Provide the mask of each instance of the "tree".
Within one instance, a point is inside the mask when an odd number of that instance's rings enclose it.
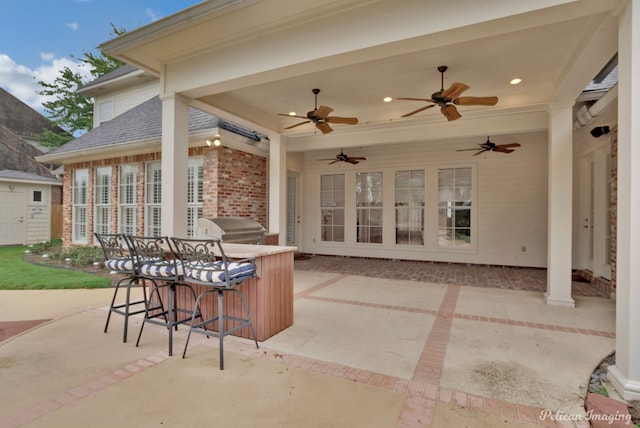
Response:
[[[47,129],[39,137],[41,144],[51,148],[59,147],[73,138],[77,134],[89,131],[93,128],[93,100],[77,92],[84,84],[120,67],[125,63],[100,51],[96,53],[84,53],[83,57],[79,58],[80,63],[88,66],[90,77],[86,82],[80,73],[74,72],[68,67],[64,67],[53,83],[38,81],[42,89],[36,94],[54,98],[50,101],[42,103],[46,112],[53,124],[65,130],[67,134],[59,134]],[[112,23],[111,26],[113,31],[112,35],[119,36],[127,32],[122,29],[117,29]]]

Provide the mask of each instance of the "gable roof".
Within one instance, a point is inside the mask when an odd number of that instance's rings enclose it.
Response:
[[[35,160],[35,157],[43,154],[43,152],[31,145],[22,137],[3,126],[0,126],[0,172],[2,172],[0,178],[17,178],[25,180],[34,180],[35,177],[48,180],[58,181],[50,172],[48,168]]]
[[[117,78],[125,75],[134,71],[139,70],[133,66],[128,64],[124,64],[124,65],[116,69],[104,74],[100,76],[88,83],[79,88],[79,93],[83,90]]]
[[[0,181],[16,181],[33,182],[48,183],[53,184],[62,185],[62,182],[58,179],[52,176],[50,177],[44,177],[36,174],[32,174],[25,172],[21,171],[9,170],[0,170]]]
[[[0,125],[11,131],[22,136],[29,137],[34,137],[42,133],[44,129],[49,129],[56,133],[62,134],[66,132],[59,127],[52,124],[49,120],[20,100],[2,88],[0,88]]]
[[[157,141],[162,137],[162,102],[158,95],[150,99],[126,112],[121,114],[109,121],[102,124],[83,135],[38,158],[43,161],[68,159],[74,155],[89,151],[107,149],[125,149],[138,143]],[[254,132],[248,130],[231,123],[221,120],[217,117],[189,106],[189,129],[190,133],[218,127],[259,142],[260,136]]]

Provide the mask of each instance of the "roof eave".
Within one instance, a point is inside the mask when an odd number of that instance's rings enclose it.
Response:
[[[48,185],[52,185],[61,186],[64,184],[60,181],[55,181],[52,179],[35,180],[31,179],[24,179],[16,178],[0,177],[0,182],[5,182],[20,183],[27,184]]]
[[[151,41],[155,40],[175,31],[179,31],[183,26],[190,25],[195,21],[200,21],[207,18],[212,14],[225,13],[230,10],[242,7],[255,2],[257,0],[213,0],[200,3],[147,25],[133,30],[111,40],[105,42],[99,45],[99,49],[108,55],[121,59],[127,57],[120,54],[130,48],[145,44]],[[148,68],[136,63],[136,66],[143,68]],[[130,59],[126,59],[128,63],[133,63]]]
[[[135,155],[159,151],[161,147],[161,143],[159,138],[153,138],[153,139],[121,143],[110,145],[106,147],[102,147],[91,149],[86,148],[68,152],[47,154],[34,158],[39,162],[52,162],[66,164],[102,159],[106,156],[110,157]]]
[[[79,88],[76,92],[89,97],[94,97],[110,90],[115,86],[125,84],[134,79],[142,79],[149,73],[141,69],[136,69],[136,70],[113,79],[96,84],[91,84]],[[157,78],[157,76],[149,76],[147,80],[151,80]],[[140,80],[136,80],[136,84],[140,82]]]

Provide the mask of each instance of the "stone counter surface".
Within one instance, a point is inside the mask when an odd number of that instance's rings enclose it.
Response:
[[[232,258],[256,258],[288,252],[293,252],[297,250],[297,247],[291,246],[256,245],[250,244],[226,243],[222,242],[222,247],[226,255]]]

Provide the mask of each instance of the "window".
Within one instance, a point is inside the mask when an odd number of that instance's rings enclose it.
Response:
[[[424,170],[409,170],[395,172],[395,212],[396,244],[415,245],[424,245],[424,224],[425,202],[425,174]]]
[[[345,178],[344,174],[334,174],[332,175],[322,175],[320,185],[321,225],[321,241],[344,242],[345,217],[344,213],[345,203]]]
[[[94,200],[94,228],[95,232],[104,234],[105,233],[111,233],[111,167],[106,167],[102,168],[96,168],[95,173]]]
[[[41,190],[33,190],[31,196],[31,202],[36,203],[43,203],[44,201],[43,195],[43,191]]]
[[[161,163],[159,162],[147,163],[146,176],[146,202],[145,206],[146,210],[145,215],[145,232],[146,236],[161,236]]]
[[[73,241],[87,243],[87,226],[88,182],[88,170],[86,169],[74,170],[72,193],[72,231]]]
[[[112,100],[107,101],[99,102],[98,111],[99,124],[111,120],[113,117],[113,112],[114,104]]]
[[[137,165],[121,165],[119,171],[119,197],[118,201],[119,205],[118,214],[118,218],[119,232],[133,235],[137,235],[137,179],[138,169]]]
[[[195,157],[189,158],[188,175],[188,180],[187,209],[188,207],[187,218],[188,222],[187,231],[189,237],[195,237],[197,220],[202,217],[203,203],[203,157]]]
[[[355,186],[356,194],[356,214],[357,218],[356,231],[357,236],[356,241],[360,243],[382,243],[383,197],[383,186],[382,182],[383,176],[382,172],[371,172],[367,173],[357,173]]]
[[[472,185],[472,168],[447,168],[438,170],[438,196],[439,224],[438,231],[439,247],[444,248],[466,249],[471,247]]]

